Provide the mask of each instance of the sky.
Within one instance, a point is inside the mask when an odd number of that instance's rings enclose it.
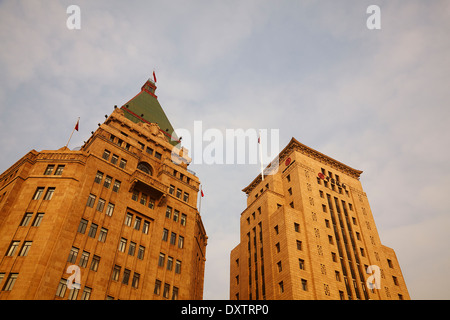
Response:
[[[156,71],[158,99],[174,128],[193,130],[195,121],[202,121],[203,129],[256,129],[279,130],[279,152],[294,137],[301,142],[356,169],[363,170],[361,182],[368,197],[382,243],[395,250],[412,299],[450,299],[450,232],[450,182],[450,107],[450,2],[445,0],[421,1],[380,0],[200,1],[80,1],[1,0],[0,8],[0,172],[4,171],[30,150],[57,149],[65,145],[79,116],[81,129],[73,135],[69,148],[80,147],[115,105],[122,105],[137,94],[144,83]],[[246,207],[246,197],[242,190],[260,173],[258,164],[200,164],[190,166],[202,183],[205,196],[202,200],[201,213],[208,236],[204,299],[229,299],[229,253],[239,242],[239,216]],[[381,29],[367,29],[367,8],[374,4],[380,7]],[[69,29],[67,8],[75,3],[80,9],[80,29]]]

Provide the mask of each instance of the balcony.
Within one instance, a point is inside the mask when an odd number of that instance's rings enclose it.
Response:
[[[146,189],[158,197],[160,197],[168,192],[168,186],[155,179],[150,175],[143,172],[138,169],[131,175],[130,180],[130,192],[136,187],[140,189]]]

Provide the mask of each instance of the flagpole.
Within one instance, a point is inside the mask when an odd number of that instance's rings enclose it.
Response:
[[[73,129],[68,141],[65,147],[68,147],[68,145],[71,139],[76,127],[77,127],[78,123],[79,123],[80,117],[78,117],[77,124]]]
[[[201,211],[201,207],[202,193],[202,185],[200,185],[200,192],[199,207],[199,214]]]
[[[261,134],[261,130],[259,130],[259,146],[260,156],[261,172],[262,181],[264,181],[264,170],[262,156],[262,151]]]

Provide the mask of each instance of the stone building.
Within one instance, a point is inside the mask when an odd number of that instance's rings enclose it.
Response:
[[[247,207],[240,215],[240,242],[230,253],[230,299],[248,299],[253,300],[274,299],[339,299],[346,300],[369,299],[410,299],[394,249],[384,246],[381,242],[367,197],[359,179],[361,172],[298,142],[294,137],[281,152],[275,162],[265,169],[264,179],[259,175],[243,190],[247,195]]]
[[[200,183],[198,177],[187,168],[190,161],[186,150],[177,148],[179,141],[155,94],[156,84],[149,79],[136,96],[119,108],[115,107],[113,111],[78,151],[70,150],[66,147],[56,150],[30,151],[0,175],[0,299],[203,299],[205,255],[207,237],[197,205],[197,197]]]

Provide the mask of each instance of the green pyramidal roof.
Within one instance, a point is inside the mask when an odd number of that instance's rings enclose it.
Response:
[[[148,80],[142,87],[140,92],[133,98],[120,108],[124,111],[125,117],[136,123],[142,122],[153,123],[157,123],[161,130],[169,140],[170,143],[175,146],[179,143],[179,139],[176,135],[173,128],[164,111],[159,103],[155,94],[156,87],[155,83],[150,80]]]

